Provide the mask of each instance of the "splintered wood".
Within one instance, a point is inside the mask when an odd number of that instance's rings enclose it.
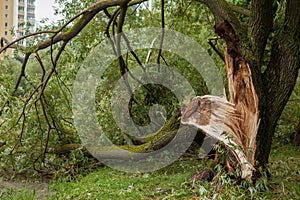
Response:
[[[193,98],[182,115],[181,123],[195,126],[203,131],[207,134],[223,142],[232,152],[239,162],[242,173],[242,178],[251,179],[254,170],[256,143],[256,137],[260,120],[259,121],[258,98],[253,84],[250,67],[243,56],[237,36],[233,28],[229,22],[225,20],[215,25],[215,31],[220,37],[226,41],[226,47],[224,51],[229,94],[230,98],[229,100],[219,97],[207,95],[205,96]]]

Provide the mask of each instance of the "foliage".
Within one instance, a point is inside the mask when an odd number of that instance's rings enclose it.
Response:
[[[67,177],[52,183],[46,199],[123,199],[298,199],[300,195],[299,185],[300,175],[299,163],[300,159],[298,152],[300,147],[295,147],[288,145],[275,145],[271,153],[271,157],[270,170],[273,175],[269,179],[265,177],[252,184],[245,181],[239,183],[229,174],[219,171],[213,182],[189,182],[188,179],[194,173],[211,164],[205,160],[197,160],[193,158],[180,160],[165,168],[155,172],[140,174],[134,174],[121,172],[113,170],[107,167],[99,168],[87,175],[80,175],[77,180],[70,181]],[[40,192],[28,193],[28,189],[19,190],[14,189],[0,195],[1,199],[25,199],[26,196],[29,199],[36,199]]]
[[[55,71],[55,75],[50,78],[43,95],[43,104],[39,99],[38,93],[33,95],[33,101],[27,102],[40,82],[42,77],[51,74],[53,58],[60,51],[57,44],[38,53],[43,63],[45,72],[43,76],[43,71],[38,61],[30,56],[25,72],[26,77],[22,79],[20,85],[15,94],[11,97],[22,64],[12,58],[5,58],[5,62],[1,62],[3,73],[1,73],[1,95],[7,98],[1,99],[1,108],[9,99],[9,104],[4,107],[4,111],[1,116],[1,142],[7,141],[5,145],[0,147],[1,161],[1,168],[16,173],[37,174],[32,171],[33,167],[39,173],[45,170],[51,173],[65,173],[65,169],[72,165],[79,166],[86,164],[85,156],[72,160],[72,154],[61,156],[55,155],[55,149],[64,144],[81,143],[72,124],[71,96],[72,84],[77,72],[88,53],[106,37],[105,33],[108,20],[104,13],[99,13],[92,20],[68,45],[61,55]],[[179,8],[173,2],[166,6],[166,16],[171,20],[166,22],[167,28],[174,29],[195,38],[202,44],[206,45],[206,38],[211,34],[211,30],[208,26],[206,19],[195,22],[199,14],[209,16],[202,6],[197,4],[193,7],[186,1],[182,1]],[[98,87],[96,94],[97,111],[99,122],[107,136],[116,144],[125,144],[123,133],[115,123],[110,108],[110,100],[115,83],[120,77],[119,67],[116,61],[106,72]],[[165,107],[167,119],[180,108],[174,95],[168,90],[150,84],[152,93],[142,88],[133,95],[139,101],[132,104],[132,115],[135,122],[139,125],[145,125],[149,123],[149,108],[155,104],[160,104]],[[124,30],[139,27],[157,26],[160,22],[160,4],[155,4],[152,12],[145,10],[139,10],[135,7],[129,9]],[[168,65],[173,67],[187,78],[199,96],[208,92],[204,82],[201,76],[192,76],[195,72],[186,61],[174,55],[163,52],[164,58],[168,61]],[[65,6],[57,8],[57,12],[65,17],[55,25],[38,27],[42,30],[51,30],[58,29],[62,24],[95,1],[73,1],[57,0],[57,3]],[[141,50],[136,52],[141,59],[145,61],[148,51]],[[127,59],[129,68],[136,65],[135,60],[130,54]],[[149,62],[155,62],[159,51],[153,51]],[[46,38],[42,36],[37,36],[31,46]],[[201,27],[201,34],[192,26]],[[112,13],[117,10],[111,7],[108,12]],[[49,119],[44,118],[45,112]],[[65,28],[67,32],[70,25]],[[50,124],[52,128],[48,129]],[[170,9],[174,8],[175,12]]]
[[[84,149],[79,149],[67,155],[55,155],[56,146],[73,143],[81,143],[72,123],[73,119],[71,108],[71,95],[72,83],[80,66],[90,51],[106,37],[108,18],[102,11],[94,17],[89,23],[67,46],[60,57],[54,76],[51,77],[43,95],[44,106],[39,102],[30,101],[22,113],[24,104],[40,81],[42,70],[38,62],[31,56],[26,71],[26,78],[22,80],[20,86],[14,94],[14,88],[16,80],[20,73],[21,65],[19,61],[7,57],[1,60],[0,77],[0,96],[0,107],[4,106],[0,119],[0,144],[6,144],[0,147],[0,169],[15,173],[24,173],[36,175],[36,171],[32,173],[33,168],[38,172],[53,172],[59,177],[63,175],[72,177],[82,169],[86,170],[85,166],[89,163],[94,164],[92,159],[87,158],[84,154]],[[206,7],[192,1],[182,0],[166,1],[165,12],[166,28],[173,29],[189,36],[196,40],[207,49],[221,70],[225,70],[220,59],[208,46],[206,39],[214,35],[212,27],[214,23],[213,18]],[[118,63],[114,63],[106,72],[96,94],[97,109],[99,122],[108,136],[117,144],[124,144],[123,132],[113,123],[114,119],[110,110],[110,99],[113,89],[113,84],[121,77]],[[155,95],[167,94],[164,99],[153,99],[147,102],[145,97],[150,94],[143,88],[134,94],[139,103],[133,103],[132,110],[135,121],[143,126],[149,122],[148,110],[151,105],[161,102],[168,112],[165,116],[170,117],[178,108],[178,104],[175,98],[163,88],[150,85],[153,89]],[[156,27],[161,25],[160,6],[157,0],[152,11],[144,10],[139,11],[134,7],[128,9],[126,20],[123,28],[125,31],[134,28],[153,26]],[[197,92],[197,95],[202,95],[208,92],[202,77],[188,67],[186,62],[176,56],[163,52],[163,55],[171,66],[187,77]],[[39,28],[43,30],[56,30],[65,22],[96,0],[90,0],[80,1],[56,0],[61,6],[56,11],[65,17],[58,24]],[[300,110],[296,102],[284,114],[279,127],[277,136],[285,141],[294,123],[287,122],[291,116],[300,115],[294,111]],[[51,73],[52,62],[51,57],[59,52],[59,43],[38,53],[45,64],[45,75]],[[278,4],[282,7],[277,8],[276,22],[283,22],[284,4]],[[250,8],[249,1],[231,0],[235,4]],[[67,33],[73,25],[81,19],[77,19],[62,30]],[[137,51],[138,55],[144,62],[147,51]],[[45,39],[45,37],[37,36],[31,46]],[[135,61],[132,55],[128,55],[128,62],[130,67]],[[110,8],[106,10],[111,14],[116,12],[117,8]],[[49,130],[49,122],[44,117],[44,111],[49,118],[52,128]],[[154,51],[151,59],[156,60],[158,52]],[[299,98],[298,88],[296,89],[293,98]],[[239,19],[246,23],[245,17],[239,15]],[[269,40],[266,52],[271,50]],[[264,57],[264,64],[269,60]],[[48,38],[54,35],[49,33]],[[213,197],[211,192],[208,196]],[[201,190],[208,190],[208,187]],[[110,27],[109,32],[113,32]]]
[[[45,149],[45,145],[49,145],[47,151],[51,152],[56,145],[61,145],[66,143],[79,141],[76,135],[74,135],[74,129],[70,124],[71,112],[68,89],[64,84],[69,82],[68,78],[72,77],[72,64],[68,63],[68,74],[62,69],[62,73],[49,81],[49,87],[46,88],[44,93],[46,106],[44,111],[39,103],[31,102],[26,102],[31,94],[35,84],[40,82],[40,78],[42,71],[37,62],[30,58],[26,74],[26,78],[21,83],[20,87],[15,94],[11,97],[16,80],[18,76],[21,63],[9,58],[6,61],[1,63],[2,67],[6,72],[1,74],[1,83],[3,86],[1,91],[6,98],[1,99],[1,106],[4,106],[3,113],[1,117],[1,142],[7,141],[1,149],[1,167],[11,172],[24,173],[30,173],[33,165],[36,170],[42,166],[34,166],[42,160],[43,160],[43,165],[49,167],[54,163],[50,164],[54,159],[49,155],[49,160],[42,159]],[[47,112],[51,120],[55,121],[56,131],[56,135],[53,130],[47,131],[47,122],[43,115],[43,111]],[[50,72],[49,50],[41,53],[41,56],[45,62],[46,75]],[[24,101],[27,106],[24,108]]]

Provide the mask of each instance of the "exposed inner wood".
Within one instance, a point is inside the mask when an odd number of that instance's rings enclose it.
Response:
[[[229,100],[219,97],[211,96],[207,95],[202,97],[197,97],[193,98],[182,115],[181,123],[195,126],[202,130],[207,134],[223,142],[233,153],[240,163],[242,174],[242,178],[251,178],[254,170],[255,159],[254,155],[256,147],[256,137],[259,125],[258,97],[255,90],[252,79],[250,67],[243,56],[235,30],[228,21],[224,20],[215,26],[215,31],[220,37],[226,41],[226,47],[224,51],[229,95],[230,96]]]

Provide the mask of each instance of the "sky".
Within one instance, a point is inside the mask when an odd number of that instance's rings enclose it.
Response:
[[[54,11],[53,6],[58,6],[53,2],[56,0],[36,0],[35,4],[36,6],[36,20],[38,23],[41,19],[48,18],[49,18],[49,23],[54,22],[60,18],[58,16],[54,16]]]

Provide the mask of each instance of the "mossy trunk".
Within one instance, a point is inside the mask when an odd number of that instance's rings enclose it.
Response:
[[[196,133],[195,129],[191,127],[185,126],[180,126],[180,122],[181,116],[180,112],[176,112],[169,120],[167,120],[165,124],[161,129],[147,137],[143,138],[139,138],[139,141],[144,141],[139,145],[124,145],[120,146],[116,145],[115,146],[99,147],[88,147],[89,151],[91,151],[92,155],[96,157],[100,157],[103,159],[113,159],[124,160],[128,159],[120,149],[126,150],[126,151],[134,153],[147,153],[155,151],[161,149],[169,143],[173,138],[177,136],[178,132],[181,132],[179,137],[191,137],[195,136],[190,132]],[[68,153],[73,150],[77,148],[81,147],[81,145],[75,144],[69,144],[56,148],[55,152],[58,154]],[[180,141],[186,141],[184,138]],[[101,156],[99,153],[97,152],[101,152]],[[181,145],[186,145],[184,144],[178,144]]]

